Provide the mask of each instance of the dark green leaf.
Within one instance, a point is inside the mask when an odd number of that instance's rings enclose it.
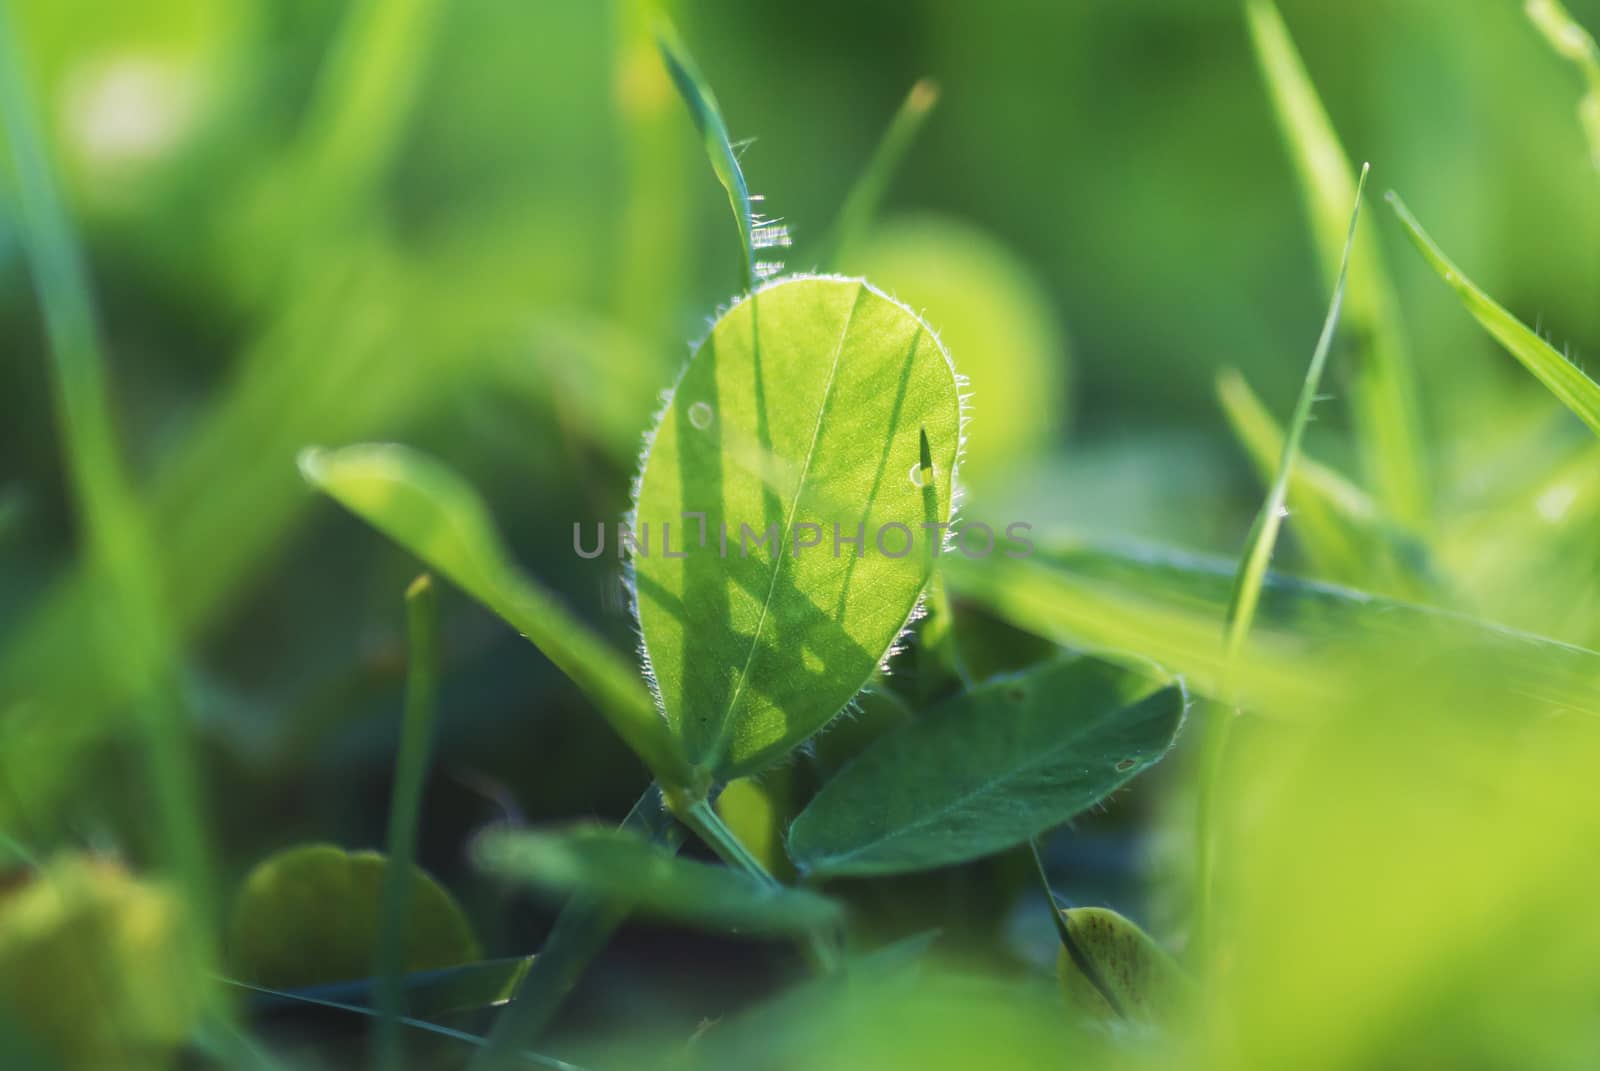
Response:
[[[802,872],[825,876],[889,874],[964,862],[1014,846],[1091,808],[1167,753],[1181,725],[1186,704],[1182,687],[1080,655],[1064,658],[1015,676],[996,678],[947,702],[878,740],[825,785],[790,830],[789,852]]]

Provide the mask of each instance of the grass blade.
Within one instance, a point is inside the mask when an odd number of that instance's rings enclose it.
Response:
[[[1252,624],[1283,519],[1290,482],[1337,327],[1369,168],[1363,165],[1349,218],[1338,274],[1328,311],[1283,441],[1281,454],[1265,500],[1253,523],[1234,581],[1224,620],[1225,646],[1220,703],[1208,704],[1195,815],[1195,945],[1203,967],[1210,968],[1217,832],[1215,826],[1226,748],[1236,710],[1231,682],[1232,668]]]
[[[1285,512],[1285,502],[1291,476],[1318,391],[1342,307],[1351,251],[1356,235],[1361,196],[1364,191],[1368,168],[1364,166],[1357,186],[1338,277],[1327,314],[1290,421],[1276,475],[1253,525],[1235,582],[1225,620],[1226,656],[1230,661],[1235,657],[1250,628],[1260,596],[1262,582],[1268,569]]]
[[[1600,386],[1573,363],[1495,301],[1461,272],[1426,232],[1396,193],[1391,191],[1386,197],[1424,259],[1456,293],[1472,316],[1515,358],[1596,434],[1600,436]]]
[[[348,212],[354,200],[372,189],[388,166],[401,139],[427,67],[427,53],[435,37],[435,26],[446,5],[439,0],[362,0],[348,7],[311,103],[300,146],[312,186],[320,194],[315,209]],[[325,222],[311,217],[309,223]]]
[[[404,1001],[400,984],[419,815],[431,748],[438,689],[439,668],[437,599],[430,576],[421,574],[406,591],[409,660],[404,716],[392,790],[387,841],[389,865],[385,873],[374,975],[379,1016],[373,1064],[379,1069],[397,1067],[400,1053],[398,1024]]]
[[[1252,711],[1297,721],[1356,700],[1367,685],[1374,650],[1383,650],[1389,665],[1405,665],[1395,652],[1401,648],[1477,666],[1494,666],[1501,677],[1486,684],[1494,699],[1526,709],[1530,703],[1600,718],[1600,653],[1464,616],[1336,586],[1267,574],[1250,640],[1225,674],[1221,633],[1238,566],[1236,561],[1147,545],[1080,541],[1040,544],[1031,559],[970,561],[959,555],[945,555],[941,567],[953,595],[980,605],[1020,629],[1080,649],[1157,665],[1184,679],[1192,694],[1217,699],[1227,689]]]
[[[1348,299],[1351,334],[1366,344],[1353,370],[1351,402],[1361,455],[1376,498],[1396,522],[1415,530],[1425,530],[1429,514],[1428,465],[1421,433],[1413,359],[1400,322],[1390,279],[1374,235],[1357,241],[1353,252],[1344,253],[1349,205],[1355,200],[1357,184],[1352,167],[1273,0],[1246,0],[1246,15],[1254,50],[1273,102],[1282,135],[1292,154],[1329,287],[1333,285],[1347,254],[1353,261]]]
[[[1334,469],[1302,455],[1289,480],[1287,501],[1292,514],[1297,517],[1296,533],[1318,575],[1339,583],[1358,584],[1369,581],[1373,570],[1369,552],[1379,509],[1369,495]],[[1286,434],[1237,369],[1223,369],[1216,381],[1217,394],[1229,424],[1259,476],[1270,487],[1282,455]]]
[[[752,290],[758,281],[777,271],[780,266],[756,259],[762,249],[789,245],[787,233],[779,222],[764,220],[753,211],[753,202],[759,200],[750,193],[715,94],[669,20],[662,15],[656,25],[657,44],[673,81],[684,101],[703,143],[714,173],[726,191],[738,230],[746,268],[745,286]]]
[[[1577,66],[1583,75],[1587,89],[1578,106],[1579,119],[1589,145],[1594,166],[1600,171],[1600,47],[1590,33],[1574,19],[1559,0],[1526,0],[1525,10],[1529,18],[1557,53]]]
[[[307,449],[299,461],[305,479],[403,546],[520,631],[588,696],[627,744],[666,785],[684,786],[690,771],[636,670],[512,562],[479,495],[455,473],[426,455],[394,444],[365,444],[334,450]]]
[[[224,984],[255,995],[285,1002],[329,1009],[364,1016],[373,1016],[379,1014],[365,1006],[303,993],[260,986],[228,978],[221,978]],[[488,1043],[485,1038],[438,1024],[410,1017],[402,1017],[398,1022],[406,1027],[463,1042],[483,1049]],[[583,1071],[577,1065],[552,1057],[530,1052],[513,1053],[514,1058],[531,1066],[546,1068],[556,1071]]]
[[[504,1002],[521,982],[535,958],[530,955],[486,960],[458,966],[403,973],[398,976],[398,988],[404,993],[405,1011],[415,1017],[435,1017],[492,1006]],[[335,1001],[377,1009],[378,979],[371,978],[286,990],[288,997],[264,996],[249,1003],[250,1014],[265,1014],[293,1006],[305,997]]]
[[[901,163],[938,101],[939,87],[932,79],[922,78],[914,84],[894,116],[863,172],[849,192],[825,241],[817,262],[826,270],[837,270],[841,264],[848,263],[849,254],[876,214],[885,193]]]
[[[164,607],[143,517],[119,454],[105,364],[105,354],[88,270],[50,166],[24,75],[8,0],[0,0],[0,115],[17,181],[21,238],[45,323],[51,357],[55,406],[75,507],[86,532],[86,554],[104,605],[96,620],[104,650],[132,699],[144,746],[148,787],[155,800],[162,843],[196,922],[188,927],[197,966],[206,967],[216,958],[212,942],[214,915],[209,846],[200,816],[205,815],[176,682],[177,643]]]
[[[428,67],[424,53],[440,0],[362,0],[345,6],[296,141],[251,185],[242,184],[239,208],[220,221],[222,243],[239,254],[224,258],[229,280],[250,302],[272,297],[260,310],[266,329],[232,365],[231,383],[197,415],[178,448],[166,451],[147,479],[146,531],[160,535],[150,546],[166,598],[172,647],[195,635],[262,569],[272,547],[282,542],[306,500],[290,463],[305,441],[366,438],[425,407],[429,378],[461,369],[424,340],[435,329],[456,332],[455,321],[429,304],[440,288],[406,276],[385,230],[375,226],[376,187],[401,143],[416,89]],[[125,729],[114,715],[136,703],[127,675],[114,669],[132,642],[149,638],[137,628],[99,637],[105,599],[91,562],[54,585],[0,649],[0,695],[28,697],[44,716],[18,730],[8,746],[29,752],[32,761],[14,777],[15,801],[0,801],[0,820],[26,809],[43,816],[60,815],[72,790],[71,771],[94,744]],[[427,309],[402,327],[396,309]],[[396,298],[401,285],[431,300]]]

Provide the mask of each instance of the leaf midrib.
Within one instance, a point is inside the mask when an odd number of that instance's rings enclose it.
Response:
[[[858,282],[856,292],[844,320],[830,363],[828,377],[811,438],[792,499],[788,506],[779,542],[774,552],[775,561],[769,585],[735,688],[721,717],[716,737],[707,754],[711,763],[720,765],[735,713],[741,700],[769,613],[785,561],[783,550],[788,544],[794,520],[829,408],[845,346],[857,312],[867,291],[865,286]],[[752,346],[759,347],[759,325],[753,325]],[[752,303],[760,298],[752,295]]]

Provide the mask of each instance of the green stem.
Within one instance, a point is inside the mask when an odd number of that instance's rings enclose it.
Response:
[[[708,801],[702,800],[689,805],[679,817],[724,862],[769,887],[775,888],[782,884],[748,850],[717,813]]]
[[[400,1067],[400,1018],[404,1009],[400,981],[405,964],[406,919],[410,906],[418,822],[431,749],[438,691],[439,661],[437,597],[430,575],[422,574],[406,590],[409,659],[405,706],[391,798],[387,844],[389,858],[382,892],[380,927],[373,972],[376,982],[377,1029],[373,1055],[374,1066],[379,1069]]]
[[[745,846],[725,823],[707,800],[700,800],[685,807],[678,817],[725,863],[771,888],[780,888],[781,884]],[[839,968],[839,957],[836,944],[824,935],[814,932],[806,936],[804,948],[817,969],[830,973]]]
[[[534,962],[468,1071],[497,1071],[515,1062],[520,1052],[536,1040],[586,968],[628,914],[628,908],[581,892],[568,900]],[[676,853],[683,841],[683,827],[665,810],[658,786],[652,783],[621,824],[623,829],[638,833]]]

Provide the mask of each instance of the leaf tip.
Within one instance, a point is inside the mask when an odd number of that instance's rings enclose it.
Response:
[[[925,113],[931,110],[938,102],[941,90],[937,81],[930,77],[923,77],[914,84],[908,97],[908,104],[914,111]]]
[[[299,471],[308,484],[320,489],[326,482],[325,458],[328,451],[321,447],[312,446],[303,448],[297,455],[296,462]]]
[[[430,573],[425,572],[418,575],[408,586],[405,592],[405,598],[407,602],[411,602],[428,597],[432,594],[434,587],[433,577]]]

